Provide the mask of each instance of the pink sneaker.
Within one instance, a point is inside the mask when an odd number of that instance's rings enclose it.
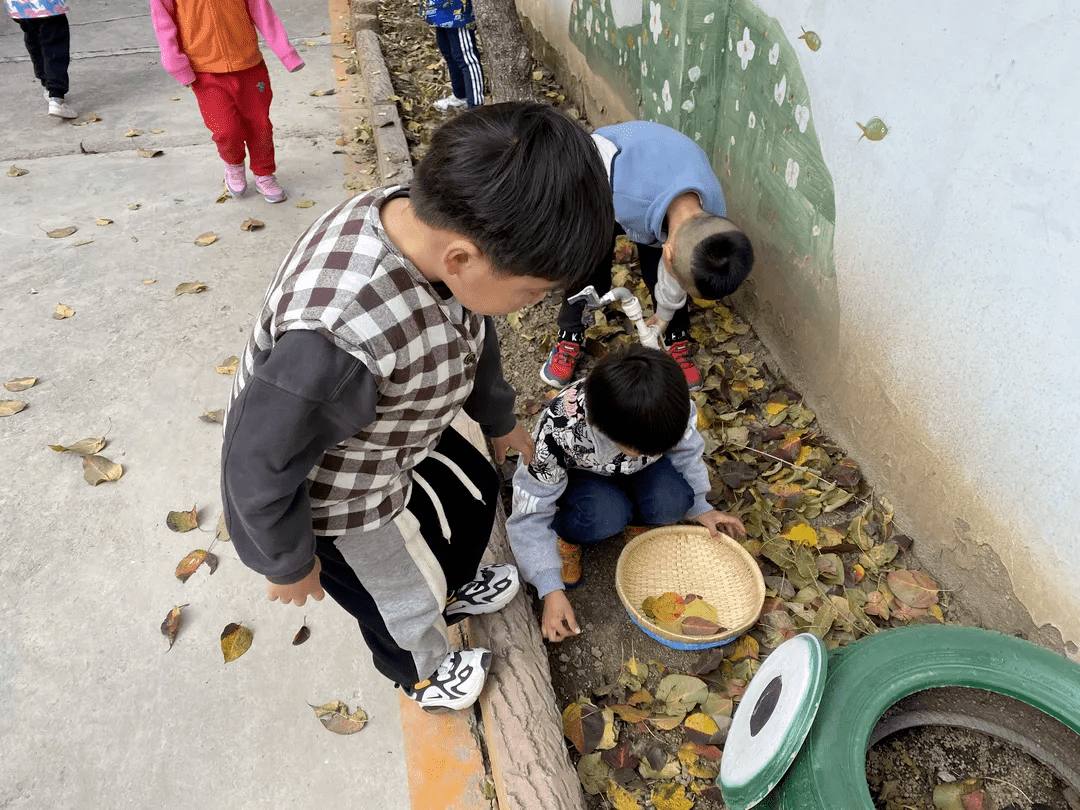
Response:
[[[255,176],[255,184],[258,189],[263,195],[266,201],[270,203],[278,203],[286,199],[286,192],[281,188],[273,174],[268,175]]]
[[[245,164],[236,165],[226,164],[224,183],[228,192],[235,197],[242,196],[246,190],[247,186]]]

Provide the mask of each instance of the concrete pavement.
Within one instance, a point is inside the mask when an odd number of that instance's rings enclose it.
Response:
[[[14,23],[0,24],[0,83],[6,95],[0,114],[0,262],[0,380],[36,376],[36,387],[0,397],[28,402],[26,411],[0,420],[0,750],[0,806],[16,808],[409,807],[399,696],[373,669],[351,618],[328,600],[296,609],[265,601],[259,579],[240,563],[228,543],[213,547],[222,564],[212,576],[202,568],[183,585],[172,575],[176,564],[190,549],[208,547],[220,512],[218,469],[220,426],[199,421],[200,413],[225,406],[231,379],[214,372],[226,357],[240,353],[268,281],[288,248],[313,219],[346,196],[344,157],[334,154],[342,126],[337,96],[311,97],[311,91],[336,87],[330,32],[345,25],[321,3],[285,2],[274,4],[308,66],[288,75],[269,52],[280,179],[291,200],[273,207],[254,194],[217,205],[222,167],[191,96],[162,70],[145,6],[86,0],[72,10],[72,102],[82,114],[94,110],[103,120],[80,127],[48,117]],[[124,466],[121,480],[93,487],[84,482],[79,458],[46,447],[106,435],[104,455]],[[308,706],[338,699],[369,712],[369,727],[345,738],[323,730]],[[233,663],[223,664],[218,635],[229,622],[241,622],[255,631],[251,650]],[[198,504],[201,532],[173,533],[165,525],[166,513]],[[157,629],[171,607],[186,604],[173,650]],[[210,288],[201,294],[173,296],[176,285],[198,279]],[[312,638],[300,647],[289,644],[306,617]],[[79,229],[67,239],[49,239],[46,230],[71,225]],[[267,223],[260,231],[242,232],[239,225],[250,216]],[[152,160],[136,156],[135,144],[164,150]],[[76,311],[67,321],[51,317],[58,302]],[[210,230],[218,242],[198,248],[193,239]],[[135,139],[123,137],[132,127],[148,133]],[[7,178],[12,164],[30,173]],[[315,201],[313,208],[295,208],[301,198]]]

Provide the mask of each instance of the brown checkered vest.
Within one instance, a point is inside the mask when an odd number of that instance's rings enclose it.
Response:
[[[297,242],[272,283],[236,375],[231,398],[236,398],[253,372],[253,359],[290,329],[315,330],[364,363],[377,382],[379,393],[375,422],[345,442],[329,449],[308,476],[315,534],[338,535],[350,529],[373,529],[402,511],[412,486],[410,471],[428,455],[471,391],[484,336],[484,317],[463,308],[454,298],[444,299],[391,242],[378,217],[381,204],[402,187],[377,189],[341,204],[317,220]]]

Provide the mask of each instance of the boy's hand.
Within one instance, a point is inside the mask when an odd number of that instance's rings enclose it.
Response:
[[[524,464],[528,465],[532,461],[534,448],[533,439],[518,422],[511,432],[504,436],[492,439],[496,463],[501,464],[505,461],[507,448],[514,448],[521,454]]]
[[[580,630],[573,610],[563,590],[556,590],[544,596],[544,605],[542,619],[542,635],[547,641],[559,642],[571,636],[580,634]]]
[[[320,601],[324,598],[325,594],[320,582],[321,562],[316,556],[314,567],[310,573],[301,580],[295,583],[284,585],[267,582],[267,597],[271,602],[279,599],[285,604],[294,603],[298,606],[303,606],[310,595],[315,601]]]
[[[290,70],[289,71],[290,73],[297,72],[303,69],[306,63],[302,62]]]
[[[746,533],[744,525],[740,519],[734,516],[714,509],[699,515],[695,518],[698,522],[709,530],[711,536],[716,536],[719,531],[734,537],[743,537]]]

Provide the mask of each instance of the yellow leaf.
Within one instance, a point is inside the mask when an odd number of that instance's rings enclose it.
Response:
[[[4,383],[4,388],[12,392],[19,392],[33,387],[37,383],[37,378],[33,377],[28,377],[26,378],[18,378],[10,380]]]
[[[94,455],[104,449],[105,445],[105,438],[87,438],[77,442],[70,446],[54,445],[50,445],[50,448],[58,452],[70,452],[82,456],[89,456]]]
[[[677,754],[679,760],[690,775],[701,779],[715,779],[718,773],[718,764],[707,761],[697,751],[694,743],[688,742],[679,747]]]
[[[229,663],[242,655],[250,648],[253,638],[252,629],[236,623],[229,623],[223,630],[221,634],[220,643],[225,663]]]
[[[216,233],[212,232],[206,232],[198,236],[193,242],[198,246],[207,246],[215,242],[217,239]]]
[[[155,283],[156,283],[156,279],[145,279],[141,282],[145,285],[151,285]]]
[[[29,171],[12,165],[9,169],[7,173],[8,176],[13,178],[25,175],[29,173]]]
[[[146,149],[139,147],[136,149],[138,156],[145,158],[152,158],[163,154],[163,151],[159,149]]]
[[[805,466],[806,461],[813,453],[813,448],[807,445],[801,447],[798,457],[794,463],[794,465],[800,467]]]
[[[83,463],[85,480],[95,487],[102,482],[115,482],[122,476],[123,472],[122,466],[100,455],[90,455],[84,457]]]
[[[131,128],[125,133],[124,137],[135,137],[143,134],[143,130]]]
[[[200,293],[209,289],[206,285],[199,281],[195,281],[193,282],[185,282],[177,286],[174,292],[174,296],[180,296],[178,295]]]
[[[216,372],[223,375],[234,375],[238,368],[239,358],[235,356],[229,356],[222,364],[215,367]]]
[[[326,729],[334,733],[346,735],[354,733],[364,728],[368,721],[368,717],[364,711],[358,707],[356,711],[350,714],[347,705],[340,701],[335,701],[319,706],[312,706],[316,716]]]
[[[732,650],[726,659],[734,663],[744,658],[751,658],[755,660],[759,660],[759,645],[757,641],[753,636],[746,634],[737,639],[732,645]]]
[[[634,794],[613,781],[610,782],[607,790],[607,796],[612,805],[613,810],[641,810],[641,806]]]
[[[242,231],[252,231],[264,227],[264,222],[251,218],[247,218],[242,223],[240,227]]]
[[[187,554],[177,565],[174,573],[176,577],[182,583],[186,582],[190,577],[208,557],[208,551],[201,549],[196,549]]]
[[[61,228],[55,229],[48,231],[46,235],[51,238],[64,238],[73,234],[77,231],[77,226],[68,226]]]
[[[770,416],[774,416],[782,412],[789,406],[781,402],[769,401],[765,406],[765,410]]]
[[[694,802],[686,796],[684,787],[675,782],[667,782],[653,786],[650,797],[656,810],[691,810]]]
[[[152,129],[149,131],[153,134],[161,134],[165,131],[163,129],[155,128],[156,129]]]
[[[300,200],[295,203],[295,207],[303,209],[310,208],[314,206],[314,201],[309,199]]]
[[[75,311],[60,302],[54,311],[53,318],[59,320],[70,318],[75,314]]]
[[[91,239],[87,239],[79,241],[73,244],[74,247],[84,246],[85,245],[90,244],[94,241]]]
[[[97,218],[94,223],[98,226],[106,226],[113,223],[113,219],[103,218]]]
[[[87,113],[86,120],[87,123],[98,122],[103,119],[95,112],[92,111]]]
[[[134,211],[139,209],[141,204],[137,203],[132,203],[127,206],[127,210]]]
[[[26,403],[21,401],[5,399],[1,399],[0,402],[0,417],[4,417],[11,416],[22,411],[26,408]]]
[[[180,610],[188,605],[175,605],[167,615],[160,627],[161,633],[169,640],[169,650],[173,647],[180,623]]]
[[[796,545],[801,545],[809,547],[816,547],[818,543],[818,536],[816,531],[806,522],[799,522],[780,535],[786,538]]]
[[[194,505],[191,510],[185,511],[170,511],[167,516],[166,521],[166,525],[171,531],[178,532],[186,532],[198,528],[198,524],[197,505]]]

